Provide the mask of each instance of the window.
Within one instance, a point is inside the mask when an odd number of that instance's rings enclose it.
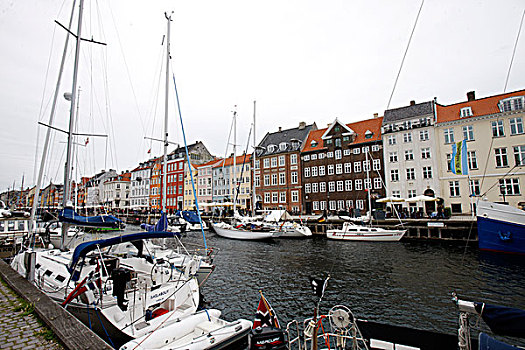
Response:
[[[360,148],[355,148],[351,151],[353,151],[353,154],[358,155],[356,154],[360,154]]]
[[[495,151],[496,168],[497,167],[507,167],[508,165],[507,152],[506,148],[496,148]]]
[[[344,187],[343,186],[344,182],[342,181],[337,181],[337,191],[342,192]]]
[[[428,179],[432,178],[432,169],[429,165],[429,167],[423,167],[423,177],[424,179]]]
[[[513,147],[515,160],[516,165],[519,166],[525,165],[525,146],[521,145],[522,146],[515,146]]]
[[[335,192],[335,183],[336,182],[332,181],[328,183],[328,191],[331,192]]]
[[[364,200],[356,200],[356,208],[362,210],[364,210]]]
[[[320,206],[320,210],[322,211],[326,209],[326,201],[321,201],[319,202]]]
[[[256,187],[260,187],[260,175],[255,175],[254,180],[255,185]]]
[[[429,140],[429,131],[427,130],[421,130],[419,133],[419,137],[420,141],[424,141]]]
[[[473,126],[471,125],[466,125],[468,126],[463,126],[462,131],[463,129],[463,136],[464,140],[470,141],[474,140]]]
[[[404,133],[403,135],[403,139],[404,143],[408,143],[412,142],[412,133],[408,132],[409,133]]]
[[[408,191],[408,198],[412,198],[416,196],[416,190],[410,189]]]
[[[285,173],[279,173],[279,185],[285,185],[286,183],[286,178]]]
[[[333,201],[329,201],[329,210],[336,210],[336,201],[332,200]]]
[[[341,159],[342,157],[342,151],[340,150],[336,150],[335,153],[335,159]]]
[[[298,202],[299,200],[299,191],[295,190],[293,191],[291,191],[291,201],[294,202]]]
[[[318,201],[313,201],[315,202],[312,202],[314,212],[315,211],[319,210],[319,203]]]
[[[499,105],[500,109],[500,111],[505,112],[511,111],[512,110],[516,110],[523,109],[523,97],[513,97],[503,100],[501,100]]]
[[[337,209],[339,210],[343,210],[344,208],[344,200],[338,200],[337,203]]]
[[[370,190],[372,187],[372,180],[368,178],[364,180],[364,187],[366,190]]]
[[[378,171],[381,170],[381,164],[380,159],[374,159],[373,162],[373,169],[374,171]]]
[[[452,158],[452,154],[446,154],[447,163],[446,161],[447,167],[447,172],[451,172],[451,163],[450,165]]]
[[[339,163],[340,164],[336,164],[336,174],[342,174],[343,172],[343,164]]]
[[[311,193],[311,185],[310,183],[306,183],[304,186],[305,193]]]
[[[325,166],[319,166],[318,172],[319,174],[319,176],[324,176],[325,174]]]
[[[379,177],[377,177],[373,179],[374,183],[374,189],[380,189],[382,187],[381,178]]]
[[[272,203],[278,203],[278,197],[279,193],[277,192],[272,192]]]
[[[391,177],[391,181],[394,182],[400,181],[399,180],[399,171],[396,169],[392,169],[390,172]]]
[[[414,160],[414,157],[413,150],[405,150],[405,160],[408,161]]]
[[[279,156],[278,159],[279,166],[285,166],[285,156],[283,155],[281,156]]]
[[[312,162],[313,160],[317,160],[317,154],[311,154],[311,158]]]
[[[506,179],[501,179],[499,180],[500,188],[500,192],[503,196],[503,194],[508,195],[520,195],[520,191],[519,180],[518,178],[504,178]]]
[[[349,149],[345,149],[343,152],[344,156],[349,156],[351,154],[351,150]]]
[[[358,173],[361,172],[361,162],[354,162],[354,173]]]
[[[325,158],[325,154],[323,153],[319,153],[318,157],[320,160]]]
[[[271,174],[271,182],[272,186],[277,185],[277,174]]]
[[[283,151],[286,150],[287,145],[286,142],[281,142],[279,145],[279,149]]]
[[[422,148],[421,151],[421,158],[424,159],[430,159],[431,157],[431,153],[430,148]]]
[[[362,184],[362,180],[360,179],[356,179],[355,182],[355,190],[361,190],[363,189]]]
[[[291,183],[293,184],[297,184],[298,182],[298,176],[296,171],[294,171],[290,173],[291,175]]]
[[[308,167],[306,168],[304,168],[304,176],[306,177],[310,177],[310,168]]]
[[[365,171],[370,171],[370,161],[368,160],[367,161],[363,161],[362,163],[363,169],[363,171],[367,172]]]
[[[388,144],[391,145],[395,145],[396,143],[396,139],[395,135],[388,135]]]
[[[376,152],[380,150],[380,146],[378,145],[372,145],[371,148],[372,152]]]
[[[348,173],[347,174],[352,172],[352,163],[344,163],[344,173]]]
[[[449,181],[449,185],[450,195],[452,197],[458,197],[460,196],[460,192],[459,181],[455,180],[457,181]]]
[[[327,152],[327,156],[326,154],[327,158],[333,158],[333,152],[329,151],[331,152]]]
[[[353,208],[353,200],[346,200],[346,207],[349,208]]]
[[[264,202],[266,203],[270,203],[270,194],[271,193],[267,192],[265,193],[264,194]]]
[[[473,196],[480,196],[480,185],[479,180],[475,179],[477,180],[470,180],[469,182],[470,194]]]
[[[255,169],[260,169],[260,162],[261,161],[257,160],[255,162]]]
[[[415,180],[415,169],[413,168],[407,168],[406,171],[406,176],[407,180]]]
[[[444,130],[444,138],[445,144],[455,143],[454,142],[454,132],[452,128],[449,128]]]
[[[269,168],[270,166],[269,158],[265,158],[264,160],[263,158],[263,167],[265,168]]]
[[[352,180],[345,180],[345,191],[352,191]]]
[[[466,117],[473,116],[471,107],[463,107],[465,108],[461,108],[460,112],[460,116],[461,118]]]
[[[504,135],[504,131],[503,120],[499,120],[495,121],[492,121],[491,123],[492,129],[492,133],[493,137],[503,137]]]
[[[320,182],[319,185],[320,192],[326,192],[326,182]]]
[[[286,192],[280,192],[280,196],[279,201],[281,203],[286,203]]]
[[[297,154],[291,154],[290,157],[290,164],[292,165],[296,165],[297,163]]]
[[[271,167],[274,168],[272,167],[277,167],[277,157],[272,157],[271,160]]]
[[[332,164],[327,166],[328,170],[328,175],[333,175],[334,173],[334,165]]]
[[[468,151],[467,153],[467,157],[468,165],[470,170],[477,169],[478,169],[477,163],[476,152],[474,151]]]
[[[389,155],[389,161],[392,163],[399,161],[398,160],[397,152],[390,152]]]
[[[522,134],[524,133],[523,124],[522,118],[520,117],[516,118],[514,118],[510,119],[510,131],[511,135]]]
[[[312,193],[317,193],[318,191],[318,183],[312,183]]]
[[[317,176],[317,172],[318,168],[315,166],[313,167],[311,167],[311,175],[312,177]]]

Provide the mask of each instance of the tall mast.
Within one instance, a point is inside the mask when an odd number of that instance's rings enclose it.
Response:
[[[78,28],[76,36],[76,46],[72,89],[69,128],[68,133],[67,154],[66,159],[64,181],[63,208],[66,208],[67,203],[70,198],[70,179],[73,139],[73,135],[75,123],[76,103],[77,100],[75,92],[77,91],[77,86],[78,70],[80,54],[81,32],[82,27],[83,5],[83,0],[80,0],[79,5],[79,11]],[[65,245],[65,240],[69,225],[64,223],[62,226],[61,249],[63,249]]]
[[[47,130],[43,148],[41,161],[37,181],[35,185],[35,193],[34,193],[28,232],[32,236],[33,224],[35,219],[40,197],[40,191],[42,184],[43,174],[50,141],[51,132],[51,128],[48,128]],[[66,38],[58,77],[49,119],[49,125],[53,125],[56,107],[63,70],[67,53],[69,38],[67,34]],[[71,29],[75,7],[75,0],[72,7],[72,9],[68,29],[69,30]]]
[[[252,217],[256,216],[255,215],[256,203],[256,193],[255,176],[255,172],[256,166],[255,168],[256,160],[256,135],[255,131],[256,123],[256,102],[254,99],[253,104],[254,104],[253,113],[253,154],[252,175],[253,173],[252,179],[252,183],[253,187],[252,192]]]
[[[367,192],[368,200],[369,218],[369,223],[373,222],[372,221],[372,216],[371,197],[370,191],[371,189],[371,185],[369,175],[370,168],[370,164],[368,158],[368,152],[369,151],[365,152],[366,156],[366,160],[367,168],[366,167],[367,182],[368,188],[364,188]]]
[[[232,193],[233,197],[233,204],[234,214],[236,210],[236,197],[235,192],[237,189],[236,165],[236,117],[237,113],[236,108],[233,113],[234,134],[233,147],[233,189]]]
[[[165,103],[165,109],[164,132],[164,153],[163,157],[162,180],[162,197],[161,199],[162,205],[161,209],[164,214],[166,212],[167,190],[166,186],[167,176],[167,159],[168,137],[168,116],[169,94],[169,73],[170,51],[170,34],[171,14],[169,17],[166,12],[165,14],[167,21],[167,34],[166,57],[166,70]]]

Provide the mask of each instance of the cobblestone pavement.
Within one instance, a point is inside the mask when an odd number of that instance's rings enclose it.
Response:
[[[29,312],[27,304],[21,302],[15,293],[0,279],[0,314],[1,318],[0,325],[0,349],[25,349],[53,350],[64,349],[56,341],[44,339],[44,334],[52,332],[41,325],[34,314]]]

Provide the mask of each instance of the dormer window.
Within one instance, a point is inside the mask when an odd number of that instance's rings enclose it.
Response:
[[[340,126],[335,126],[334,128],[334,132],[340,132]]]
[[[282,151],[286,150],[287,146],[287,143],[285,142],[283,142],[279,144],[279,149]]]
[[[518,97],[511,97],[500,101],[499,106],[501,112],[506,112],[514,110],[519,110],[523,109],[524,101],[523,102],[524,96],[520,96]]]
[[[325,145],[332,145],[332,139],[328,139],[326,140],[325,141]]]
[[[374,133],[369,130],[368,129],[365,133],[365,139],[371,139],[373,137]]]
[[[318,142],[314,140],[312,140],[311,143],[311,147],[314,148],[318,146]]]
[[[276,145],[272,145],[274,144],[270,145],[269,144],[268,149],[267,147],[269,153],[273,153],[276,149]]]
[[[463,107],[465,108],[461,108],[460,113],[460,118],[469,117],[473,115],[471,107]]]

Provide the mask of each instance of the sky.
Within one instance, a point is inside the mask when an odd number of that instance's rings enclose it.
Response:
[[[372,118],[375,112],[383,115],[393,91],[390,108],[407,106],[411,100],[422,102],[437,98],[438,103],[449,104],[465,101],[467,91],[475,91],[478,98],[525,88],[525,40],[522,28],[506,90],[505,84],[525,5],[522,0],[425,0],[396,87],[394,83],[422,2],[418,0],[288,0],[201,0],[185,1],[85,0],[82,37],[108,44],[103,45],[82,41],[79,63],[79,97],[77,133],[104,134],[106,138],[81,136],[77,140],[74,176],[91,176],[103,169],[132,170],[139,162],[162,154],[162,144],[144,137],[162,138],[164,117],[166,13],[171,14],[171,52],[170,69],[175,77],[187,144],[202,140],[211,153],[221,157],[232,152],[233,136],[228,140],[232,126],[233,109],[237,111],[236,140],[238,153],[251,148],[252,140],[248,140],[256,103],[256,143],[260,142],[266,133],[298,126],[301,121],[323,128],[337,118],[346,123]],[[12,187],[29,186],[35,184],[46,128],[37,122],[48,124],[66,33],[54,20],[67,27],[73,1],[47,0],[0,0],[0,192]],[[63,182],[66,134],[54,130],[51,134],[50,152],[44,167],[44,185]],[[68,47],[53,126],[64,130],[68,128],[70,105],[61,95],[72,90],[72,69],[74,61],[74,39]],[[184,143],[173,83],[170,76],[168,112],[168,132],[171,143]],[[75,14],[72,32],[76,33],[77,19]]]

